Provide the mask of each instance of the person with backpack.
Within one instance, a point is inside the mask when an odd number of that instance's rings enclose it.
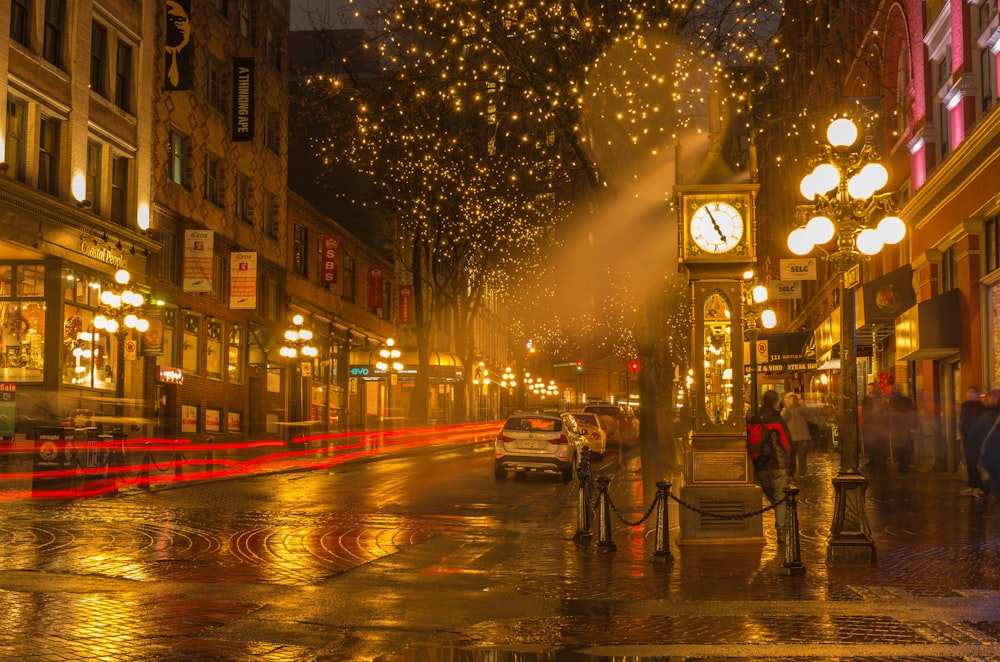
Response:
[[[779,544],[784,542],[786,529],[784,495],[790,465],[791,437],[787,426],[778,410],[780,396],[772,389],[763,394],[759,410],[748,422],[747,450],[754,468],[755,479],[770,503],[774,505],[775,527]]]

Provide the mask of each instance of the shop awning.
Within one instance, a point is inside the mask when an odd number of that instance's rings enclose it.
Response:
[[[944,358],[959,352],[961,344],[960,305],[960,290],[954,289],[917,303],[904,311],[895,321],[896,347],[896,357],[898,361],[935,360]]]
[[[431,381],[460,381],[463,376],[462,363],[458,357],[448,352],[433,350],[430,354],[428,365]],[[365,347],[351,350],[350,359],[352,376],[362,376],[368,378],[382,377],[384,373],[375,367],[377,363],[383,360],[379,353],[382,347]],[[404,366],[399,373],[401,379],[411,381],[416,373],[419,366],[419,358],[416,348],[399,347],[400,357],[396,360]]]

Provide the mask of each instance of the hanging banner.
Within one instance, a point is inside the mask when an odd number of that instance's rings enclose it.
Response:
[[[184,242],[183,271],[183,279],[182,288],[184,292],[211,292],[214,248],[214,235],[212,231],[206,230],[186,230]]]
[[[769,300],[790,300],[802,298],[802,281],[798,280],[792,281],[770,281],[767,285]]]
[[[398,324],[411,324],[413,321],[413,300],[414,292],[413,285],[400,285],[398,298],[399,302],[398,319]]]
[[[337,282],[338,278],[338,267],[341,238],[336,234],[324,234],[322,238],[321,283],[325,284],[333,284]]]
[[[801,280],[817,280],[817,264],[815,258],[803,258],[799,259],[780,259],[780,279],[784,281]]]
[[[141,354],[144,356],[163,356],[164,325],[160,309],[146,309],[143,314],[148,320],[150,325],[147,331],[140,335],[141,341]]]
[[[384,292],[383,294],[384,268],[380,265],[371,265],[368,269],[368,307],[374,309],[383,307]]]
[[[231,252],[230,257],[230,309],[256,309],[257,305],[257,252]]]
[[[191,59],[192,55],[190,11],[190,0],[166,0],[165,5],[166,10],[165,43],[165,62],[166,66],[164,84],[164,90],[170,91],[191,89],[192,75]]]
[[[234,58],[233,89],[233,104],[232,111],[233,115],[232,138],[234,142],[252,141],[254,137],[254,107],[255,95],[254,58]]]

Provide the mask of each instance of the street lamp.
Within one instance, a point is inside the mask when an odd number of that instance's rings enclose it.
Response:
[[[144,299],[142,295],[129,289],[128,285],[131,279],[131,273],[125,269],[118,269],[114,276],[117,287],[103,290],[100,296],[101,308],[99,314],[94,317],[93,324],[95,329],[103,331],[116,336],[115,397],[115,416],[120,422],[124,415],[125,359],[125,341],[129,331],[133,329],[138,333],[143,333],[149,329],[150,322],[141,316]]]
[[[379,351],[380,361],[376,363],[376,368],[387,375],[387,411],[391,419],[392,409],[392,392],[397,382],[397,375],[403,369],[403,365],[399,360],[401,353],[395,346],[395,342],[393,338],[386,339],[386,346]]]
[[[297,411],[291,412],[289,417],[301,422],[306,419],[308,409],[309,385],[305,382],[311,375],[312,361],[318,354],[318,349],[311,344],[313,337],[313,332],[304,326],[305,320],[302,314],[295,314],[292,318],[292,324],[284,333],[284,344],[280,347],[279,354],[289,360],[290,365],[300,354],[303,358],[298,367],[300,378],[298,382],[298,393],[295,399]]]
[[[757,280],[753,271],[749,270],[744,273],[743,302],[743,329],[750,346],[750,397],[749,410],[750,416],[756,415],[758,407],[758,364],[756,346],[758,335],[758,328],[772,329],[776,326],[777,320],[775,312],[767,306],[768,298],[767,288]]]
[[[821,145],[822,154],[810,161],[813,171],[802,180],[800,190],[809,203],[798,206],[796,213],[801,226],[789,233],[788,246],[793,253],[804,256],[814,248],[836,239],[836,247],[825,255],[841,275],[840,292],[841,374],[840,423],[841,466],[833,481],[835,492],[834,514],[827,554],[829,563],[875,563],[875,548],[865,511],[866,478],[859,468],[857,365],[855,291],[856,276],[848,286],[847,273],[857,269],[862,261],[879,252],[885,244],[895,244],[902,240],[906,231],[903,221],[897,215],[892,192],[877,193],[888,183],[888,174],[872,145],[864,144],[854,150],[858,137],[858,127],[849,119],[841,118],[833,121],[827,131],[828,144]]]
[[[509,415],[511,408],[510,404],[512,394],[518,383],[516,377],[510,367],[506,367],[501,377],[500,385],[503,388],[507,395],[506,400],[506,410],[503,415]]]

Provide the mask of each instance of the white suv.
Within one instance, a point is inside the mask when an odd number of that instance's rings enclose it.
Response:
[[[535,472],[559,475],[566,484],[574,478],[585,442],[579,433],[575,420],[570,414],[540,413],[518,413],[508,418],[495,441],[494,475],[497,480],[505,480],[509,470],[521,475],[530,472]]]

